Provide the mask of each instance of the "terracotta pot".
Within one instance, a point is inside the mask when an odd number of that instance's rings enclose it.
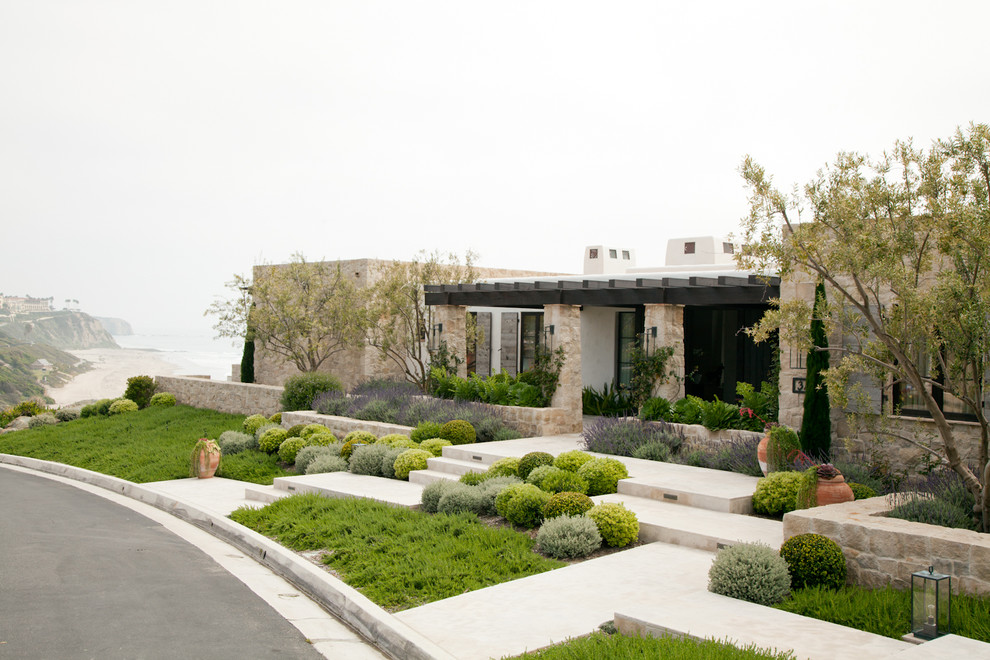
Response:
[[[194,469],[197,477],[201,479],[209,478],[213,477],[218,467],[220,459],[220,454],[211,452],[203,448],[196,457]]]
[[[855,498],[851,488],[845,481],[841,474],[830,479],[818,478],[816,498],[818,506],[822,506],[839,503],[853,501]]]
[[[769,435],[765,435],[758,444],[757,449],[757,453],[759,465],[765,477],[768,473],[768,456],[767,451],[769,440]]]

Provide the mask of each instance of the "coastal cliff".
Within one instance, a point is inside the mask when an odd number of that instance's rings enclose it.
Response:
[[[26,314],[19,314],[11,319],[0,323],[0,331],[13,339],[29,343],[42,344],[64,350],[72,350],[96,348],[119,348],[111,335],[100,321],[82,312],[58,311]]]

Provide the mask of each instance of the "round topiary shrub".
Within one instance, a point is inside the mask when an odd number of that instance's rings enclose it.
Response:
[[[878,496],[875,490],[869,486],[853,482],[847,482],[853,493],[855,500],[867,499]]]
[[[95,404],[89,404],[82,407],[80,411],[80,418],[88,418],[97,414],[97,410]]]
[[[442,495],[439,500],[437,506],[437,513],[442,514],[474,513],[479,514],[482,505],[481,495],[477,488],[460,484],[457,482],[451,482],[456,484],[455,488],[451,489]]]
[[[223,455],[226,456],[239,453],[248,449],[255,449],[258,445],[257,439],[251,434],[231,430],[223,432],[219,437],[217,441]]]
[[[152,377],[145,375],[131,377],[127,379],[127,386],[123,398],[133,401],[141,409],[146,408],[149,404],[151,399],[154,394],[157,387]]]
[[[371,445],[364,445],[356,447],[350,457],[349,464],[349,471],[354,474],[370,476],[382,476],[382,462],[384,457],[389,450],[389,446],[382,444],[375,444]]]
[[[305,439],[308,439],[314,435],[321,434],[331,433],[329,428],[321,424],[305,424],[299,431],[299,436]]]
[[[80,410],[73,408],[61,408],[56,410],[54,414],[57,420],[61,422],[72,421],[80,417]]]
[[[149,402],[149,406],[155,406],[170,407],[176,405],[176,399],[173,393],[165,392],[161,392],[153,395]]]
[[[605,544],[614,547],[623,547],[633,542],[638,538],[639,528],[638,520],[633,512],[628,510],[621,503],[604,503],[593,506],[585,515],[592,519],[596,523],[599,532]]]
[[[458,482],[445,479],[440,479],[424,486],[421,496],[420,510],[427,513],[436,513],[438,504],[443,495],[458,487],[468,487]]]
[[[301,437],[302,432],[306,425],[302,424],[296,424],[287,429],[287,437]]]
[[[554,460],[553,465],[558,468],[570,471],[575,472],[585,463],[593,459],[592,455],[586,452],[578,450],[572,450],[559,454]]]
[[[430,453],[420,449],[407,449],[397,457],[394,463],[394,474],[396,479],[408,480],[409,473],[414,470],[422,470],[427,469],[427,460],[433,456]]]
[[[840,546],[830,538],[814,533],[805,533],[790,538],[781,545],[779,554],[786,562],[791,578],[791,589],[822,586],[831,589],[838,589],[845,584],[847,570],[846,561]]]
[[[247,416],[243,423],[244,431],[253,435],[263,425],[271,423],[265,416],[258,414]]]
[[[495,503],[496,498],[500,492],[510,485],[522,483],[517,476],[504,476],[502,477],[493,477],[482,482],[476,486],[480,500],[479,515],[483,515],[494,516],[498,514]]]
[[[363,431],[351,431],[344,439],[340,454],[341,457],[349,460],[356,446],[363,445],[368,445],[375,444],[377,438],[371,433]]]
[[[576,558],[586,556],[599,549],[602,542],[602,538],[594,521],[584,516],[572,516],[564,514],[545,521],[536,536],[536,547],[538,551],[549,557],[560,559]]]
[[[314,474],[334,472],[347,471],[347,461],[339,456],[329,455],[319,455],[311,462],[306,469],[306,474]]]
[[[505,476],[518,476],[518,471],[520,460],[518,457],[506,457],[496,461],[488,468],[487,473],[490,477]]]
[[[525,480],[531,471],[537,467],[544,465],[552,465],[554,458],[550,453],[537,451],[525,454],[520,460],[518,470],[518,476]]]
[[[543,511],[545,519],[551,519],[562,515],[579,516],[587,512],[594,506],[594,502],[584,493],[563,491],[565,492],[552,493]]]
[[[323,432],[321,433],[316,433],[306,438],[306,446],[330,446],[338,443],[337,439],[331,432]]]
[[[395,478],[394,465],[395,461],[407,448],[400,447],[396,448],[389,447],[385,453],[382,460],[382,466],[381,477],[393,479]]]
[[[756,543],[740,543],[718,551],[710,569],[708,589],[714,593],[768,606],[781,602],[789,593],[791,580],[786,561],[775,551],[767,545]]]
[[[494,499],[495,506],[497,514],[505,518],[508,505],[512,498],[525,487],[530,485],[521,482],[508,485],[499,490]]]
[[[378,438],[377,443],[386,445],[393,448],[421,448],[415,442],[411,440],[410,436],[396,433],[397,434],[388,434]]]
[[[486,472],[480,472],[470,471],[461,475],[458,481],[467,485],[477,485],[487,480],[491,476]]]
[[[752,501],[754,513],[774,517],[781,517],[785,513],[795,510],[797,506],[797,493],[801,486],[803,478],[803,473],[794,471],[771,472],[767,477],[760,479],[754,492]]]
[[[541,465],[531,471],[525,481],[542,489],[544,480],[551,474],[560,473],[565,473],[574,474],[551,465]]]
[[[275,424],[281,425],[282,419],[282,412],[276,412],[267,419],[271,422]]]
[[[284,463],[290,464],[294,464],[298,453],[305,445],[305,440],[298,437],[287,437],[280,445],[278,451],[279,460]]]
[[[119,399],[102,399],[97,401],[94,405],[96,408],[96,414],[103,416],[106,416],[110,414],[109,409],[112,404]]]
[[[474,428],[469,422],[462,420],[452,420],[442,425],[440,430],[439,437],[448,440],[454,445],[469,444],[476,442],[476,433]]]
[[[579,467],[577,474],[586,480],[588,484],[588,495],[593,496],[613,493],[617,492],[617,483],[619,479],[628,478],[628,472],[624,464],[614,458],[594,458]]]
[[[280,426],[266,421],[254,432],[254,436],[260,440],[260,437],[267,431],[271,429],[283,429]]]
[[[319,395],[330,391],[343,392],[343,388],[339,380],[328,373],[313,372],[295,375],[290,377],[286,380],[280,401],[283,411],[308,410],[312,409],[314,399]]]
[[[275,454],[287,437],[287,431],[277,426],[264,431],[259,438],[259,449],[269,454]]]
[[[584,494],[588,491],[589,484],[583,477],[578,474],[564,470],[553,468],[555,471],[545,476],[539,486],[541,489],[551,493],[558,493],[568,491],[576,492]]]
[[[442,448],[445,446],[451,446],[452,444],[450,441],[439,438],[432,438],[423,441],[419,445],[421,449],[428,451],[436,457],[442,457]]]
[[[125,398],[116,400],[110,405],[108,411],[110,415],[115,415],[138,411],[139,407],[137,403],[131,400]]]
[[[551,495],[530,484],[522,484],[506,505],[504,517],[511,523],[529,528],[537,527],[543,521],[543,509]]]
[[[442,425],[437,423],[428,421],[425,421],[418,424],[410,433],[410,437],[414,442],[421,443],[426,440],[433,438],[440,438]]]
[[[295,466],[296,472],[300,474],[305,474],[310,464],[320,456],[339,457],[331,448],[320,446],[305,446],[296,455]]]
[[[44,426],[57,424],[59,421],[53,413],[47,412],[30,417],[28,421],[28,428],[34,428]],[[133,410],[137,410],[136,406]]]

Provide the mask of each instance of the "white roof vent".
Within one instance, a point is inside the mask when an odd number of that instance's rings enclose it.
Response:
[[[598,245],[585,247],[583,274],[601,274],[624,273],[630,268],[635,267],[635,251],[631,249]]]

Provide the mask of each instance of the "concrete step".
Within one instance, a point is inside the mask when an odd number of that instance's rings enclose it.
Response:
[[[452,473],[426,469],[428,470],[416,470],[409,473],[409,482],[424,486],[436,481],[443,480],[458,481],[459,475]]]
[[[475,461],[471,461],[445,457],[428,458],[428,469],[433,471],[449,473],[458,477],[469,472],[485,472],[488,466]]]
[[[592,498],[596,503],[611,502],[621,503],[628,509],[636,514],[640,525],[640,540],[646,542],[661,542],[713,552],[720,548],[742,542],[761,542],[775,549],[783,543],[782,523],[778,521],[675,504],[623,494],[611,494]]]
[[[258,502],[264,504],[269,504],[277,500],[290,494],[288,491],[277,489],[273,486],[253,485],[245,487],[244,495],[245,499],[254,502]]]
[[[273,485],[276,489],[290,494],[297,493],[313,492],[332,497],[359,497],[414,509],[419,507],[423,485],[400,480],[358,475],[346,471],[329,473],[276,478]]]
[[[555,456],[565,451],[583,448],[581,434],[566,434],[557,436],[549,436],[465,445],[456,445],[443,448],[443,457],[482,463],[487,466],[501,458],[513,456],[521,457],[527,453],[535,451],[544,451]]]

